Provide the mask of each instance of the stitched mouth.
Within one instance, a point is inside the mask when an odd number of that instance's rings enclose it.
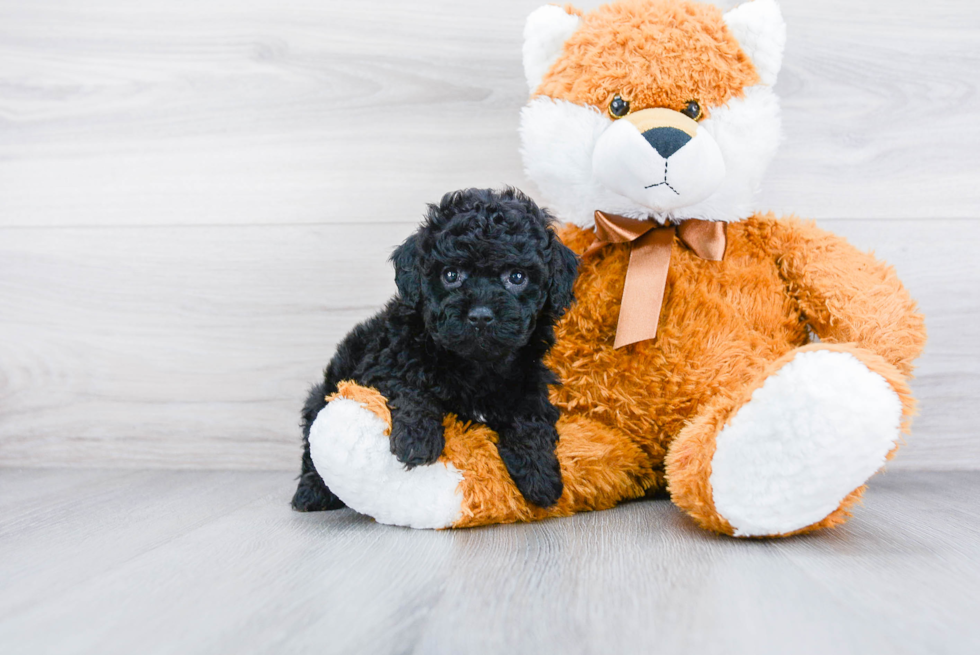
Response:
[[[675,193],[676,195],[680,195],[679,192],[667,183],[666,179],[665,181],[658,183],[649,185],[644,187],[645,190],[662,186],[665,186]]]
[[[658,187],[665,186],[675,193],[677,195],[681,194],[675,189],[667,182],[668,164],[669,160],[665,160],[665,168],[664,172],[663,181],[653,184],[644,187],[644,190]]]

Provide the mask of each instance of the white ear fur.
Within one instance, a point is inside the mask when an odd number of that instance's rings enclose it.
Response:
[[[744,3],[726,13],[724,19],[727,25],[755,66],[763,83],[772,86],[775,82],[781,66],[786,37],[786,27],[779,8],[775,0],[753,0]]]
[[[578,28],[581,17],[566,12],[561,6],[547,5],[532,12],[527,18],[524,31],[523,58],[524,71],[531,92],[539,86],[544,76],[561,54],[564,43]]]

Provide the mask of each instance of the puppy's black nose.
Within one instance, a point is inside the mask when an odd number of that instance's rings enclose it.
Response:
[[[477,327],[485,327],[494,321],[494,314],[487,306],[477,306],[470,310],[467,317],[469,323]]]

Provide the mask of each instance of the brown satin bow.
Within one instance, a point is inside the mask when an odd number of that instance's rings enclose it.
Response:
[[[595,211],[595,240],[584,253],[587,257],[609,243],[632,243],[614,346],[617,348],[656,337],[664,295],[673,239],[676,232],[682,242],[700,258],[712,261],[721,261],[724,257],[727,244],[726,223],[693,219],[688,219],[677,225],[661,225],[648,220],[641,220]]]

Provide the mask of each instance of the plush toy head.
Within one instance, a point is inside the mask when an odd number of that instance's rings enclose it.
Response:
[[[774,0],[752,0],[724,14],[718,8],[689,0],[623,0],[583,15],[571,8],[548,5],[530,14],[525,28],[524,69],[533,96],[521,115],[522,152],[526,171],[561,218],[588,227],[596,210],[634,218],[673,222],[693,218],[718,221],[734,221],[752,214],[752,199],[779,141],[779,105],[772,88],[781,64],[786,29]]]
[[[500,360],[527,344],[536,332],[547,331],[571,304],[578,261],[550,227],[554,219],[518,190],[510,188],[505,190],[471,189],[447,193],[438,205],[430,204],[424,223],[392,255],[400,301],[419,312],[427,330],[437,344],[459,355],[478,361]]]

